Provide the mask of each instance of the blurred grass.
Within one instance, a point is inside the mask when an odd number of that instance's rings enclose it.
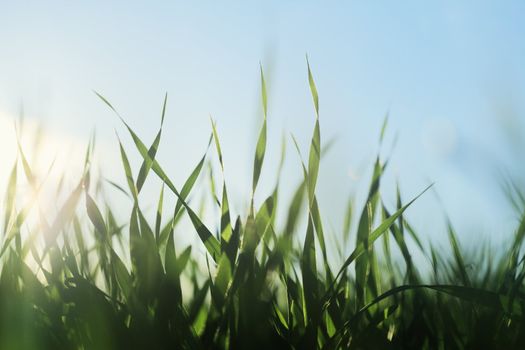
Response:
[[[96,94],[121,120],[143,162],[136,174],[129,163],[127,150],[118,139],[125,183],[104,182],[92,175],[93,139],[86,148],[83,172],[69,193],[60,180],[55,197],[64,198],[51,218],[36,200],[22,201],[20,181],[29,183],[29,190],[37,195],[46,181],[35,176],[20,144],[3,203],[0,261],[0,349],[242,349],[246,348],[323,349],[378,349],[382,348],[447,349],[525,348],[523,315],[525,266],[522,245],[525,234],[525,195],[511,182],[504,188],[520,218],[513,240],[498,254],[483,246],[473,256],[464,253],[452,224],[447,224],[451,250],[446,252],[426,247],[403,214],[426,189],[405,202],[398,188],[396,206],[390,209],[381,197],[381,181],[389,159],[376,158],[366,201],[358,205],[351,197],[339,232],[326,231],[315,190],[322,156],[329,145],[322,146],[319,98],[312,72],[308,63],[308,80],[314,107],[313,131],[306,163],[294,138],[304,175],[288,204],[279,202],[279,181],[258,207],[254,200],[266,154],[268,114],[266,84],[261,66],[261,94],[264,118],[255,149],[250,207],[244,215],[231,215],[219,133],[212,119],[208,147],[184,183],[175,185],[157,160],[167,102],[165,96],[158,134],[149,147],[102,94]],[[206,169],[211,169],[211,201],[218,215],[214,229],[204,225],[199,203],[190,203],[191,195]],[[149,221],[140,204],[140,195],[147,178],[157,176],[162,183],[154,219]],[[115,210],[105,199],[110,190],[124,193],[133,206],[125,223],[117,222]],[[204,264],[193,252],[196,247],[178,247],[178,237],[197,234],[206,252]],[[412,259],[416,248],[432,266],[429,273]],[[163,202],[170,196],[176,201],[173,212],[166,212]],[[216,155],[222,174],[214,174],[211,163]],[[180,224],[183,216],[189,217],[193,231]],[[343,246],[354,246],[351,255],[343,256]],[[335,251],[328,250],[326,240],[337,242]],[[381,142],[387,126],[387,118],[380,132]],[[400,252],[399,259],[394,258],[394,250]]]

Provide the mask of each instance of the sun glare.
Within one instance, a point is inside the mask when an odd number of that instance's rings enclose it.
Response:
[[[0,188],[5,189],[8,183],[9,176],[17,160],[18,162],[18,187],[25,189],[22,201],[37,201],[44,211],[52,210],[55,205],[54,200],[58,186],[68,185],[68,179],[81,176],[85,149],[84,142],[53,128],[43,124],[36,119],[27,118],[19,120],[0,112],[0,156],[6,166],[0,167]],[[22,160],[23,156],[27,160],[29,168],[25,169]],[[30,177],[33,177],[33,183],[31,183]]]

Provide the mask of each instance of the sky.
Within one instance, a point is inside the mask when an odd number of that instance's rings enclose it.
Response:
[[[164,93],[168,92],[168,107],[158,159],[179,186],[205,151],[210,131],[210,117],[216,120],[225,158],[225,173],[235,211],[242,212],[249,194],[255,141],[262,118],[259,64],[263,67],[268,86],[269,146],[258,199],[268,195],[273,185],[283,136],[287,143],[287,159],[282,182],[284,195],[291,193],[302,175],[299,160],[290,138],[294,134],[305,157],[316,117],[307,81],[307,54],[319,92],[322,141],[335,140],[322,162],[318,191],[321,209],[332,231],[339,230],[348,197],[355,194],[358,208],[362,203],[376,152],[390,159],[382,192],[391,208],[397,182],[406,201],[434,182],[435,186],[408,212],[408,217],[430,241],[445,244],[444,215],[449,215],[465,244],[486,240],[497,244],[509,235],[517,220],[500,189],[501,178],[507,174],[523,182],[522,148],[525,129],[525,3],[521,1],[406,1],[402,2],[322,1],[184,1],[0,1],[0,156],[3,160],[0,177],[3,186],[16,153],[13,122],[22,112],[30,129],[42,122],[52,142],[40,144],[39,162],[50,162],[60,153],[58,165],[73,171],[93,130],[96,134],[100,165],[111,180],[125,185],[115,132],[122,138],[137,168],[139,159],[120,122],[92,91],[97,91],[108,99],[148,144],[158,130]],[[377,144],[380,129],[387,112],[390,118],[384,145]],[[151,183],[143,199],[153,206],[159,187]],[[31,144],[31,136],[26,136],[22,144]]]

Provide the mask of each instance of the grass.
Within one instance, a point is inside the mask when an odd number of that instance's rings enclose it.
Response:
[[[20,146],[17,161],[12,170],[5,196],[1,242],[0,307],[0,349],[255,349],[371,349],[394,348],[437,349],[525,348],[525,325],[523,321],[525,264],[521,247],[525,233],[525,198],[516,186],[509,185],[507,191],[521,219],[511,242],[498,254],[483,248],[474,256],[465,255],[459,244],[453,226],[449,225],[450,253],[426,248],[403,214],[426,189],[409,201],[403,202],[398,189],[396,207],[388,208],[381,198],[380,185],[387,162],[376,159],[366,202],[359,208],[349,207],[339,238],[339,245],[355,247],[351,254],[334,263],[335,252],[326,250],[327,237],[316,195],[316,186],[323,147],[320,130],[319,99],[312,73],[308,64],[308,79],[315,111],[314,129],[306,162],[302,161],[303,178],[285,210],[278,208],[279,183],[258,208],[254,202],[265,158],[267,138],[267,97],[264,76],[261,68],[261,84],[264,118],[254,154],[251,202],[248,212],[238,217],[231,216],[226,182],[219,176],[221,188],[210,195],[219,215],[216,219],[217,230],[206,227],[195,203],[189,204],[191,194],[214,153],[224,171],[219,135],[213,120],[209,147],[182,186],[176,186],[156,159],[162,132],[166,103],[165,98],[159,131],[151,145],[147,146],[106,99],[97,94],[121,120],[143,162],[138,172],[131,168],[126,149],[119,141],[125,185],[99,182],[91,174],[92,141],[87,148],[83,173],[70,193],[58,185],[56,199],[63,198],[55,216],[46,215],[37,201],[20,201],[21,181],[27,182],[32,192],[39,193],[45,181],[36,177]],[[162,183],[155,220],[149,221],[141,208],[139,196],[148,177],[159,177]],[[99,194],[103,186],[126,193],[133,206],[127,221],[119,224],[113,209]],[[198,234],[207,254],[203,265],[192,251],[195,247],[178,247],[179,236]],[[416,250],[430,262],[431,271],[421,271],[413,259]],[[176,201],[173,212],[166,213],[163,203],[170,196]],[[180,221],[184,216],[190,219],[192,233]],[[393,259],[392,249],[400,250],[400,259]],[[284,224],[276,225],[278,215]],[[36,215],[38,224],[29,221]]]

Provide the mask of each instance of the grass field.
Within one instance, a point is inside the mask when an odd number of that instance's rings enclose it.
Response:
[[[384,349],[502,349],[525,348],[525,325],[523,321],[525,265],[521,246],[525,235],[525,197],[516,186],[509,185],[508,194],[519,218],[513,238],[500,252],[480,245],[473,255],[464,255],[452,225],[447,225],[451,248],[447,251],[429,249],[403,215],[427,189],[405,201],[397,191],[397,206],[389,208],[382,200],[380,182],[389,160],[376,158],[366,202],[349,207],[338,237],[338,246],[353,247],[351,255],[326,249],[328,237],[316,196],[316,184],[324,147],[321,138],[318,96],[313,76],[308,66],[308,82],[312,94],[315,117],[310,147],[302,164],[303,178],[292,197],[278,204],[279,183],[259,207],[253,201],[264,165],[267,136],[267,93],[262,68],[261,85],[264,118],[254,154],[251,206],[241,217],[230,215],[228,189],[222,175],[217,175],[222,185],[209,191],[209,198],[220,214],[213,229],[205,226],[198,209],[200,205],[191,195],[212,158],[223,167],[220,137],[212,121],[209,147],[183,184],[174,184],[155,158],[161,138],[162,126],[152,144],[146,144],[103,96],[98,96],[122,121],[134,144],[134,150],[120,148],[125,184],[103,182],[91,175],[92,142],[86,148],[84,169],[71,192],[60,184],[56,187],[57,213],[50,218],[35,200],[24,200],[23,189],[37,195],[46,180],[36,177],[20,146],[17,162],[12,168],[2,208],[0,299],[0,349]],[[158,177],[162,183],[155,220],[148,220],[138,198],[148,177]],[[114,208],[99,194],[102,187],[109,193],[124,192],[133,205],[126,222],[118,222]],[[182,235],[197,235],[207,254],[204,262],[195,256],[195,247],[178,245]],[[143,160],[140,169],[131,169],[127,152],[138,152]],[[430,271],[421,268],[412,257],[417,253],[429,260]],[[174,210],[169,212],[162,205],[168,196],[177,201]],[[180,223],[183,217],[190,218],[191,230]],[[399,259],[393,257],[393,249],[400,252]],[[29,184],[29,188],[20,186],[21,181]]]

